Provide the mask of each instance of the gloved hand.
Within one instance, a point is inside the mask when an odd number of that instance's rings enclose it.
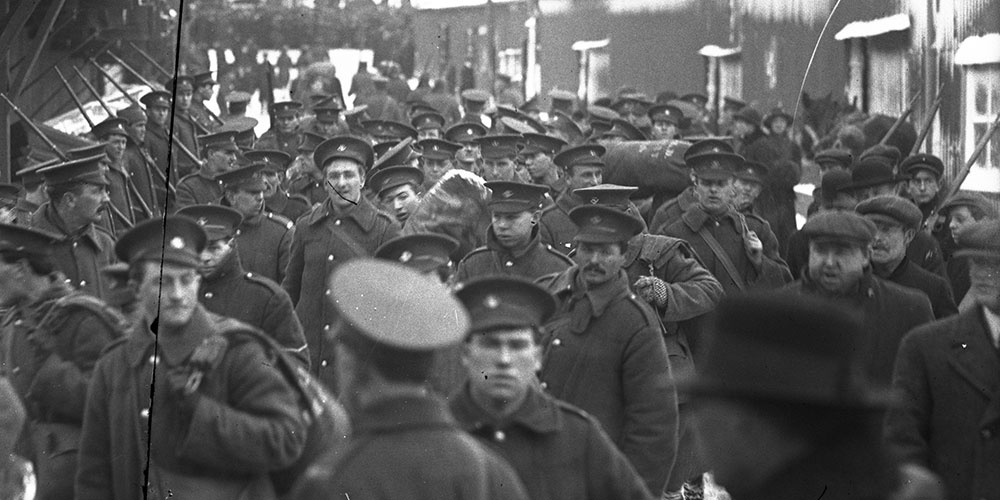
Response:
[[[633,284],[633,288],[638,296],[648,303],[658,308],[662,308],[666,306],[667,302],[667,289],[666,282],[658,278],[651,276],[642,276]]]

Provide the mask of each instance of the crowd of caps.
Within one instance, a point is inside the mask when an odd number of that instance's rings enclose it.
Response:
[[[787,133],[793,117],[779,109],[767,115],[729,99],[721,135],[702,95],[647,97],[630,92],[602,105],[579,106],[573,93],[552,91],[545,113],[535,99],[514,108],[477,89],[438,99],[431,88],[402,104],[387,96],[378,77],[362,104],[346,110],[338,95],[272,104],[273,127],[257,139],[243,92],[230,97],[221,117],[204,108],[216,82],[206,73],[176,78],[106,121],[90,132],[97,144],[68,152],[68,161],[31,161],[16,173],[20,185],[2,186],[3,371],[32,423],[3,444],[34,461],[43,498],[134,498],[143,482],[144,442],[152,449],[149,489],[200,498],[324,497],[328,495],[479,498],[702,498],[713,486],[707,471],[735,497],[821,495],[837,498],[914,493],[935,484],[946,499],[996,498],[1000,416],[987,408],[1000,383],[1000,356],[958,359],[959,376],[926,358],[944,337],[962,336],[962,345],[996,349],[1000,242],[996,212],[982,195],[964,191],[942,201],[943,161],[928,153],[904,157],[892,146],[875,146],[857,155],[835,147],[812,155],[822,175],[806,223],[796,231],[790,188],[800,177],[803,153]],[[287,468],[303,455],[310,422],[296,398],[296,381],[271,368],[274,356],[288,356],[345,405],[353,434],[299,477],[293,492],[281,491],[266,473]],[[638,140],[676,151],[691,182],[669,195],[603,182],[608,151]],[[457,232],[426,230],[433,218],[481,194],[486,222],[457,221],[481,232],[469,243]],[[234,339],[247,328],[268,336],[255,348]],[[472,186],[472,195],[449,190],[448,182]]]

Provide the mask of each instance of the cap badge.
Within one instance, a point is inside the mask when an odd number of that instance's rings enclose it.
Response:
[[[400,254],[399,259],[398,257],[399,262],[404,263],[409,262],[413,257],[413,253],[409,251],[405,251]]]
[[[596,225],[600,224],[603,220],[604,219],[600,216],[594,216],[590,218],[590,222],[595,225]]]
[[[347,148],[348,147],[344,144],[342,144],[337,147],[337,151],[339,151],[341,152],[346,150]]]
[[[208,222],[207,218],[203,217],[197,219],[197,224],[201,226],[205,226]]]
[[[599,203],[599,198],[595,197],[590,199],[590,203],[595,205]]]
[[[185,244],[183,239],[179,237],[175,237],[170,240],[169,244],[170,244],[171,248],[179,250],[185,248]]]
[[[502,191],[501,196],[504,198],[510,198],[513,196],[513,192],[511,190],[507,190],[503,192]]]
[[[598,156],[597,151],[595,150],[589,150],[590,156],[594,156],[594,157]]]
[[[496,296],[491,294],[486,297],[484,301],[484,305],[489,309],[495,309],[500,306],[499,300]]]

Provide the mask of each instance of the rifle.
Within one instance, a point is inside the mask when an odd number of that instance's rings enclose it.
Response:
[[[923,90],[921,87],[914,95],[911,99],[906,110],[898,117],[889,130],[879,142],[880,145],[885,145],[889,139],[908,117],[913,112],[916,101],[923,94]]]
[[[937,215],[945,202],[954,196],[960,189],[962,184],[967,177],[972,167],[973,166],[989,144],[991,138],[1000,126],[1000,112],[996,117],[986,132],[979,140],[972,154],[963,166],[956,176],[954,180],[950,185],[946,196],[940,197],[934,208],[927,218],[928,223],[925,229],[928,231],[932,231],[935,225],[928,222],[937,220]]]
[[[129,40],[127,43],[166,78],[172,78],[173,75],[157,63],[154,58],[153,58],[139,47]]]
[[[105,78],[135,106],[141,108],[141,105],[139,101],[125,90],[111,75],[92,58],[88,60]]]
[[[151,90],[155,90],[157,87],[155,86],[135,69],[129,65],[122,59],[113,53],[109,50],[105,53],[112,58],[127,71],[136,78],[141,81],[144,85],[149,86]]]
[[[182,142],[180,140],[177,136],[175,132],[170,135],[172,139],[171,143],[177,146],[181,151],[187,157],[197,165],[201,165],[201,160]]]
[[[95,124],[86,112],[83,105],[64,76],[58,68],[54,66],[54,69],[58,77],[61,81],[64,87],[71,97],[76,106],[92,130],[94,128]]]
[[[73,69],[79,78],[83,81],[85,85],[91,93],[97,100],[108,115],[110,117],[115,117],[116,113],[112,110],[102,98],[100,94],[86,78],[80,71],[77,67],[74,66]]]
[[[915,155],[919,150],[930,129],[938,110],[939,110],[943,99],[943,91],[945,87],[945,83],[942,83],[939,88],[935,99],[931,106],[918,135],[913,147],[909,153],[909,155]]]

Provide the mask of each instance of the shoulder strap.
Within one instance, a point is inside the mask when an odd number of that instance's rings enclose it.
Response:
[[[709,247],[712,252],[741,292],[746,290],[746,284],[733,263],[725,251],[711,233],[703,226],[697,231]]]

